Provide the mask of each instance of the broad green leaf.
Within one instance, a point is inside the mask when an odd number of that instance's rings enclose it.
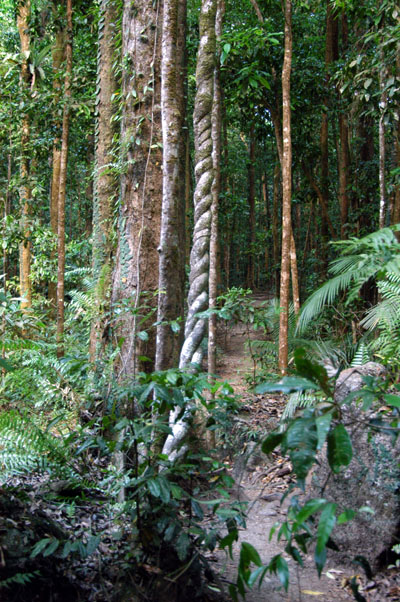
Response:
[[[334,473],[338,473],[342,466],[347,466],[350,464],[353,454],[352,446],[350,438],[345,428],[342,424],[338,424],[328,435],[328,446],[327,455],[329,464]]]
[[[155,479],[150,479],[147,483],[148,488],[151,494],[155,497],[159,498],[161,494],[161,489],[159,481],[156,477]]]
[[[295,519],[298,526],[299,526],[313,514],[326,506],[327,502],[324,498],[315,498],[315,499],[308,500],[296,515]]]
[[[283,439],[284,435],[283,433],[271,433],[271,434],[267,436],[265,440],[262,443],[261,448],[264,453],[268,455],[269,454],[280,444]]]
[[[271,383],[269,382],[258,385],[255,389],[255,393],[260,394],[268,392],[276,392],[278,391],[286,394],[291,392],[309,390],[317,390],[319,386],[309,380],[301,377],[284,377],[276,383]]]
[[[318,450],[322,449],[329,431],[332,419],[332,412],[328,412],[316,418],[316,424],[318,437],[318,441],[317,448]]]
[[[400,396],[395,395],[391,394],[384,394],[383,397],[387,404],[393,407],[395,407],[400,408]]]
[[[241,546],[240,559],[241,564],[245,566],[249,566],[252,561],[256,566],[261,567],[262,565],[261,559],[258,552],[252,545],[247,542],[243,542]]]
[[[315,560],[318,572],[320,576],[326,560],[326,546],[336,521],[335,513],[336,513],[337,504],[328,502],[322,511],[318,525],[317,532],[317,540],[315,552]]]
[[[312,361],[308,358],[304,349],[299,348],[294,351],[294,359],[297,371],[300,376],[318,384],[321,389],[328,395],[331,396],[332,392],[329,383],[329,379],[325,368],[317,363]]]

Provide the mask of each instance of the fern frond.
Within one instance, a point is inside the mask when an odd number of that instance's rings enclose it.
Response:
[[[360,341],[357,347],[350,365],[354,367],[363,365],[370,361],[370,354],[368,346],[364,341]]]
[[[72,476],[74,472],[70,464],[70,451],[63,441],[48,432],[43,431],[30,419],[12,411],[0,414],[0,455],[1,477],[3,481],[13,475],[29,472],[50,470],[65,475]]]
[[[281,417],[281,422],[287,421],[294,417],[296,412],[299,408],[312,407],[319,401],[315,394],[307,391],[308,392],[297,392],[290,395],[287,403]]]

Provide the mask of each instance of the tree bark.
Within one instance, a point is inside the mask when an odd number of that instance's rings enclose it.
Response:
[[[221,187],[221,141],[222,119],[222,107],[219,58],[217,55],[216,64],[214,70],[214,93],[212,113],[212,141],[213,145],[212,156],[214,172],[214,178],[212,188],[211,223],[210,248],[209,289],[209,307],[211,311],[216,308],[217,291],[218,281],[218,220],[219,198]],[[208,337],[208,370],[209,378],[213,378],[216,373],[217,319],[216,314],[211,314],[209,318]],[[215,28],[217,42],[221,38],[223,21],[225,10],[225,0],[218,0]]]
[[[321,230],[322,235],[321,256],[321,274],[325,277],[327,268],[327,261],[326,254],[327,242],[329,237],[327,228],[328,224],[327,220],[329,204],[329,141],[328,137],[329,131],[329,120],[328,116],[329,96],[327,95],[324,100],[324,109],[322,114],[320,139],[321,157],[321,168],[320,195],[321,207],[326,217],[322,219]],[[329,68],[333,61],[337,58],[338,38],[338,24],[336,16],[329,0],[326,0],[327,13],[326,20],[325,70],[326,69],[325,81],[326,89],[328,90],[330,81]]]
[[[255,151],[256,147],[254,129],[254,125],[252,122],[250,129],[248,174],[248,195],[249,217],[249,243],[248,256],[247,279],[247,287],[254,291],[255,285],[255,230],[256,226],[255,211]]]
[[[53,87],[54,119],[55,136],[53,141],[52,160],[52,174],[50,198],[50,227],[56,240],[58,233],[58,205],[60,178],[61,136],[62,120],[60,116],[60,112],[61,82],[59,76],[64,58],[65,46],[65,29],[62,27],[56,27],[54,46],[52,52]],[[57,285],[56,281],[50,280],[48,284],[48,298],[52,307],[55,308],[57,301]],[[59,6],[64,7],[65,2],[63,2],[53,1],[53,7],[54,16],[58,16]],[[55,260],[55,249],[51,256]]]
[[[185,327],[185,340],[181,351],[179,367],[184,370],[192,360],[198,361],[200,357],[200,346],[206,331],[206,320],[195,315],[207,309],[208,303],[209,268],[209,249],[211,222],[212,187],[214,177],[212,131],[211,119],[213,104],[214,73],[216,45],[215,25],[217,0],[202,0],[199,22],[200,43],[197,55],[196,80],[196,92],[193,119],[195,144],[195,172],[196,184],[194,196],[194,223],[193,244],[191,252],[188,301],[188,312]],[[177,456],[176,450],[188,430],[188,422],[182,418],[177,420],[180,413],[179,407],[176,411],[171,412],[169,422],[172,432],[167,438],[162,451],[173,459]]]
[[[30,228],[30,215],[31,193],[29,178],[29,165],[30,121],[27,107],[22,114],[21,133],[20,184],[19,190],[21,213],[21,228],[23,240],[20,246],[20,283],[21,309],[26,309],[32,306],[32,295],[30,275],[31,255]],[[17,24],[20,38],[22,59],[21,66],[21,88],[22,94],[25,98],[25,108],[27,106],[30,89],[31,75],[29,69],[28,59],[30,51],[30,39],[29,24],[31,12],[31,5],[30,0],[25,0],[19,4],[17,16]]]
[[[211,223],[212,186],[214,177],[212,154],[211,117],[212,110],[216,40],[215,34],[216,0],[203,0],[199,22],[200,34],[200,44],[197,57],[196,78],[197,87],[193,117],[195,142],[195,171],[196,185],[194,195],[194,221],[193,244],[191,252],[188,303],[188,313],[185,326],[185,338],[180,357],[180,367],[183,368],[192,361],[193,357],[198,350],[205,333],[206,321],[195,315],[208,307],[209,257],[209,246]]]
[[[96,283],[94,302],[96,310],[94,319],[91,327],[90,342],[90,357],[92,362],[100,359],[107,339],[107,326],[109,318],[105,316],[110,309],[112,260],[113,253],[112,244],[112,233],[113,207],[116,200],[117,179],[110,167],[114,160],[114,136],[116,132],[116,123],[114,119],[113,95],[117,88],[117,82],[113,69],[115,47],[114,43],[118,13],[116,0],[102,0],[100,7],[97,79],[97,91],[95,153],[95,170],[94,193],[93,222],[93,256],[92,261],[94,278]]]
[[[386,77],[386,68],[382,68],[379,75],[379,81],[381,93],[379,106],[380,112],[379,125],[378,129],[379,133],[379,228],[383,228],[386,223],[386,212],[387,208],[386,191],[385,164],[386,157],[385,134],[385,118],[386,114],[388,97],[385,89]],[[383,49],[381,52],[381,59],[383,65],[384,61]]]
[[[343,106],[342,96],[338,88],[339,116],[339,137],[338,160],[339,184],[339,195],[341,226],[341,239],[346,239],[348,231],[348,217],[350,201],[348,191],[349,165],[350,165],[349,150],[349,130],[348,119]],[[347,17],[345,13],[342,16],[342,55],[346,52],[348,44],[347,25]]]
[[[170,322],[183,317],[185,242],[185,138],[183,127],[185,122],[185,78],[186,0],[164,0],[161,71],[161,97],[163,161],[162,208],[159,254],[159,290],[157,323],[156,370],[164,370],[178,364],[179,354],[179,338],[170,327]]]
[[[160,233],[162,194],[162,141],[160,99],[160,77],[162,2],[149,2],[145,0],[137,0],[134,4],[129,0],[125,0],[123,10],[122,39],[122,54],[124,61],[122,76],[122,95],[124,100],[121,127],[122,160],[125,168],[121,178],[121,194],[116,262],[112,281],[112,302],[123,307],[114,331],[116,338],[120,343],[120,352],[115,364],[117,379],[135,378],[138,369],[153,370],[155,359],[156,333],[151,327],[157,307],[157,298],[155,294],[159,286],[158,253]],[[143,316],[148,316],[148,321],[142,322]],[[141,359],[146,356],[150,361],[146,362]]]
[[[297,258],[295,241],[293,233],[293,230],[291,230],[290,241],[290,261],[291,273],[292,291],[292,295],[295,315],[298,316],[300,309],[300,301],[299,282],[298,275]]]
[[[276,162],[274,170],[273,185],[273,207],[272,224],[273,246],[274,277],[275,285],[275,295],[278,299],[280,292],[279,261],[279,232],[278,234],[279,217],[280,184],[280,175],[281,171],[279,163]]]
[[[65,265],[65,209],[67,174],[69,131],[69,124],[71,89],[72,67],[72,0],[67,0],[66,9],[67,22],[66,43],[65,51],[66,61],[64,87],[64,100],[62,128],[60,168],[59,190],[58,203],[58,240],[57,253],[58,257],[57,280],[57,356],[61,358],[64,354],[64,287]]]
[[[284,59],[282,73],[282,114],[283,136],[282,179],[283,198],[282,203],[282,246],[280,292],[280,304],[279,353],[278,366],[281,374],[286,374],[288,362],[288,321],[290,278],[290,253],[291,221],[292,154],[291,131],[290,83],[292,56],[292,0],[285,0],[284,6],[285,28],[285,34]]]

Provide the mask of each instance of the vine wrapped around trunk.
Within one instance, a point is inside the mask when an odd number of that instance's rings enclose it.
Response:
[[[193,243],[190,258],[190,268],[188,302],[188,312],[185,327],[185,340],[181,351],[179,367],[183,369],[196,358],[206,331],[206,320],[198,317],[197,313],[206,310],[208,305],[209,259],[209,247],[210,241],[212,189],[214,174],[212,153],[213,149],[211,116],[213,107],[214,73],[216,45],[215,25],[217,0],[203,0],[199,20],[200,42],[197,57],[196,80],[197,89],[193,116],[195,143],[195,173],[196,183],[194,195],[194,222]],[[169,455],[172,460],[176,457],[176,448],[187,432],[188,424],[184,419],[177,420],[180,412],[179,408],[171,413],[169,422],[172,430],[165,443],[163,453]]]

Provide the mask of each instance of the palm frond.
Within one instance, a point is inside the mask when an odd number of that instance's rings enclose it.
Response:
[[[306,328],[315,317],[321,312],[324,307],[333,303],[339,294],[341,292],[347,288],[355,277],[355,273],[351,272],[345,272],[338,275],[326,282],[308,298],[302,307],[300,315],[297,324],[297,330],[299,333],[304,332]]]

